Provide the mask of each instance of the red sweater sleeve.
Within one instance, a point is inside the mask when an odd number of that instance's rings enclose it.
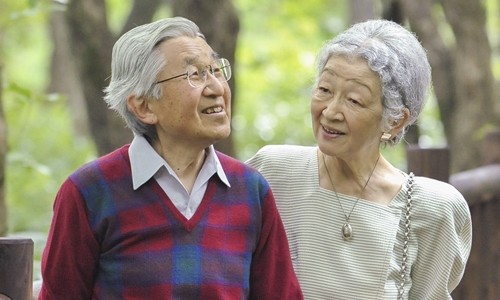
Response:
[[[275,299],[285,299],[289,300],[304,299],[292,265],[287,238],[282,221],[279,215],[272,192],[270,190],[263,202],[262,217],[262,230],[260,236],[253,258],[251,267],[250,284],[250,299],[268,300]]]
[[[95,269],[99,254],[99,246],[88,223],[85,205],[81,195],[72,182],[68,179],[64,182],[56,196],[54,204],[54,213],[46,245],[43,253],[41,269],[43,282],[38,299],[91,299],[92,295]]]

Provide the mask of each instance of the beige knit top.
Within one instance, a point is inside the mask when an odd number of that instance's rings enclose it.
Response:
[[[305,297],[312,300],[331,299],[397,299],[403,253],[404,216],[408,187],[404,186],[387,207],[361,199],[350,217],[354,237],[347,241],[342,239],[341,228],[346,221],[335,197],[335,193],[319,186],[317,155],[317,147],[283,145],[279,146],[266,146],[247,162],[259,170],[270,183],[287,233],[293,264]],[[404,286],[404,299],[451,299],[450,293],[458,284],[463,275],[465,265],[471,249],[471,219],[468,206],[462,195],[452,186],[446,183],[423,177],[415,177],[412,198],[412,212],[410,226],[408,279]],[[346,195],[338,194],[343,207],[347,209],[354,205],[356,198]]]

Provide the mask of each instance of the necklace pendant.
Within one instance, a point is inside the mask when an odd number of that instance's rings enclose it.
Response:
[[[352,228],[350,224],[349,223],[345,223],[342,227],[342,236],[344,240],[348,240],[352,239],[353,235]]]

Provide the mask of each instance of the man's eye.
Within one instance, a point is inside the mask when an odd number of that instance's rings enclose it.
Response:
[[[204,77],[206,77],[208,74],[208,70],[206,69],[204,69],[200,71],[200,74]]]

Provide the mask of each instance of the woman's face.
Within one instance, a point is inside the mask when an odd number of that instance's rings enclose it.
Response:
[[[381,84],[378,75],[369,68],[367,63],[364,59],[341,56],[332,56],[327,62],[320,76],[312,95],[311,110],[314,134],[319,147],[325,154],[335,156],[346,159],[365,158],[369,155],[378,155],[380,138],[382,134],[381,125],[383,108],[381,98]]]

